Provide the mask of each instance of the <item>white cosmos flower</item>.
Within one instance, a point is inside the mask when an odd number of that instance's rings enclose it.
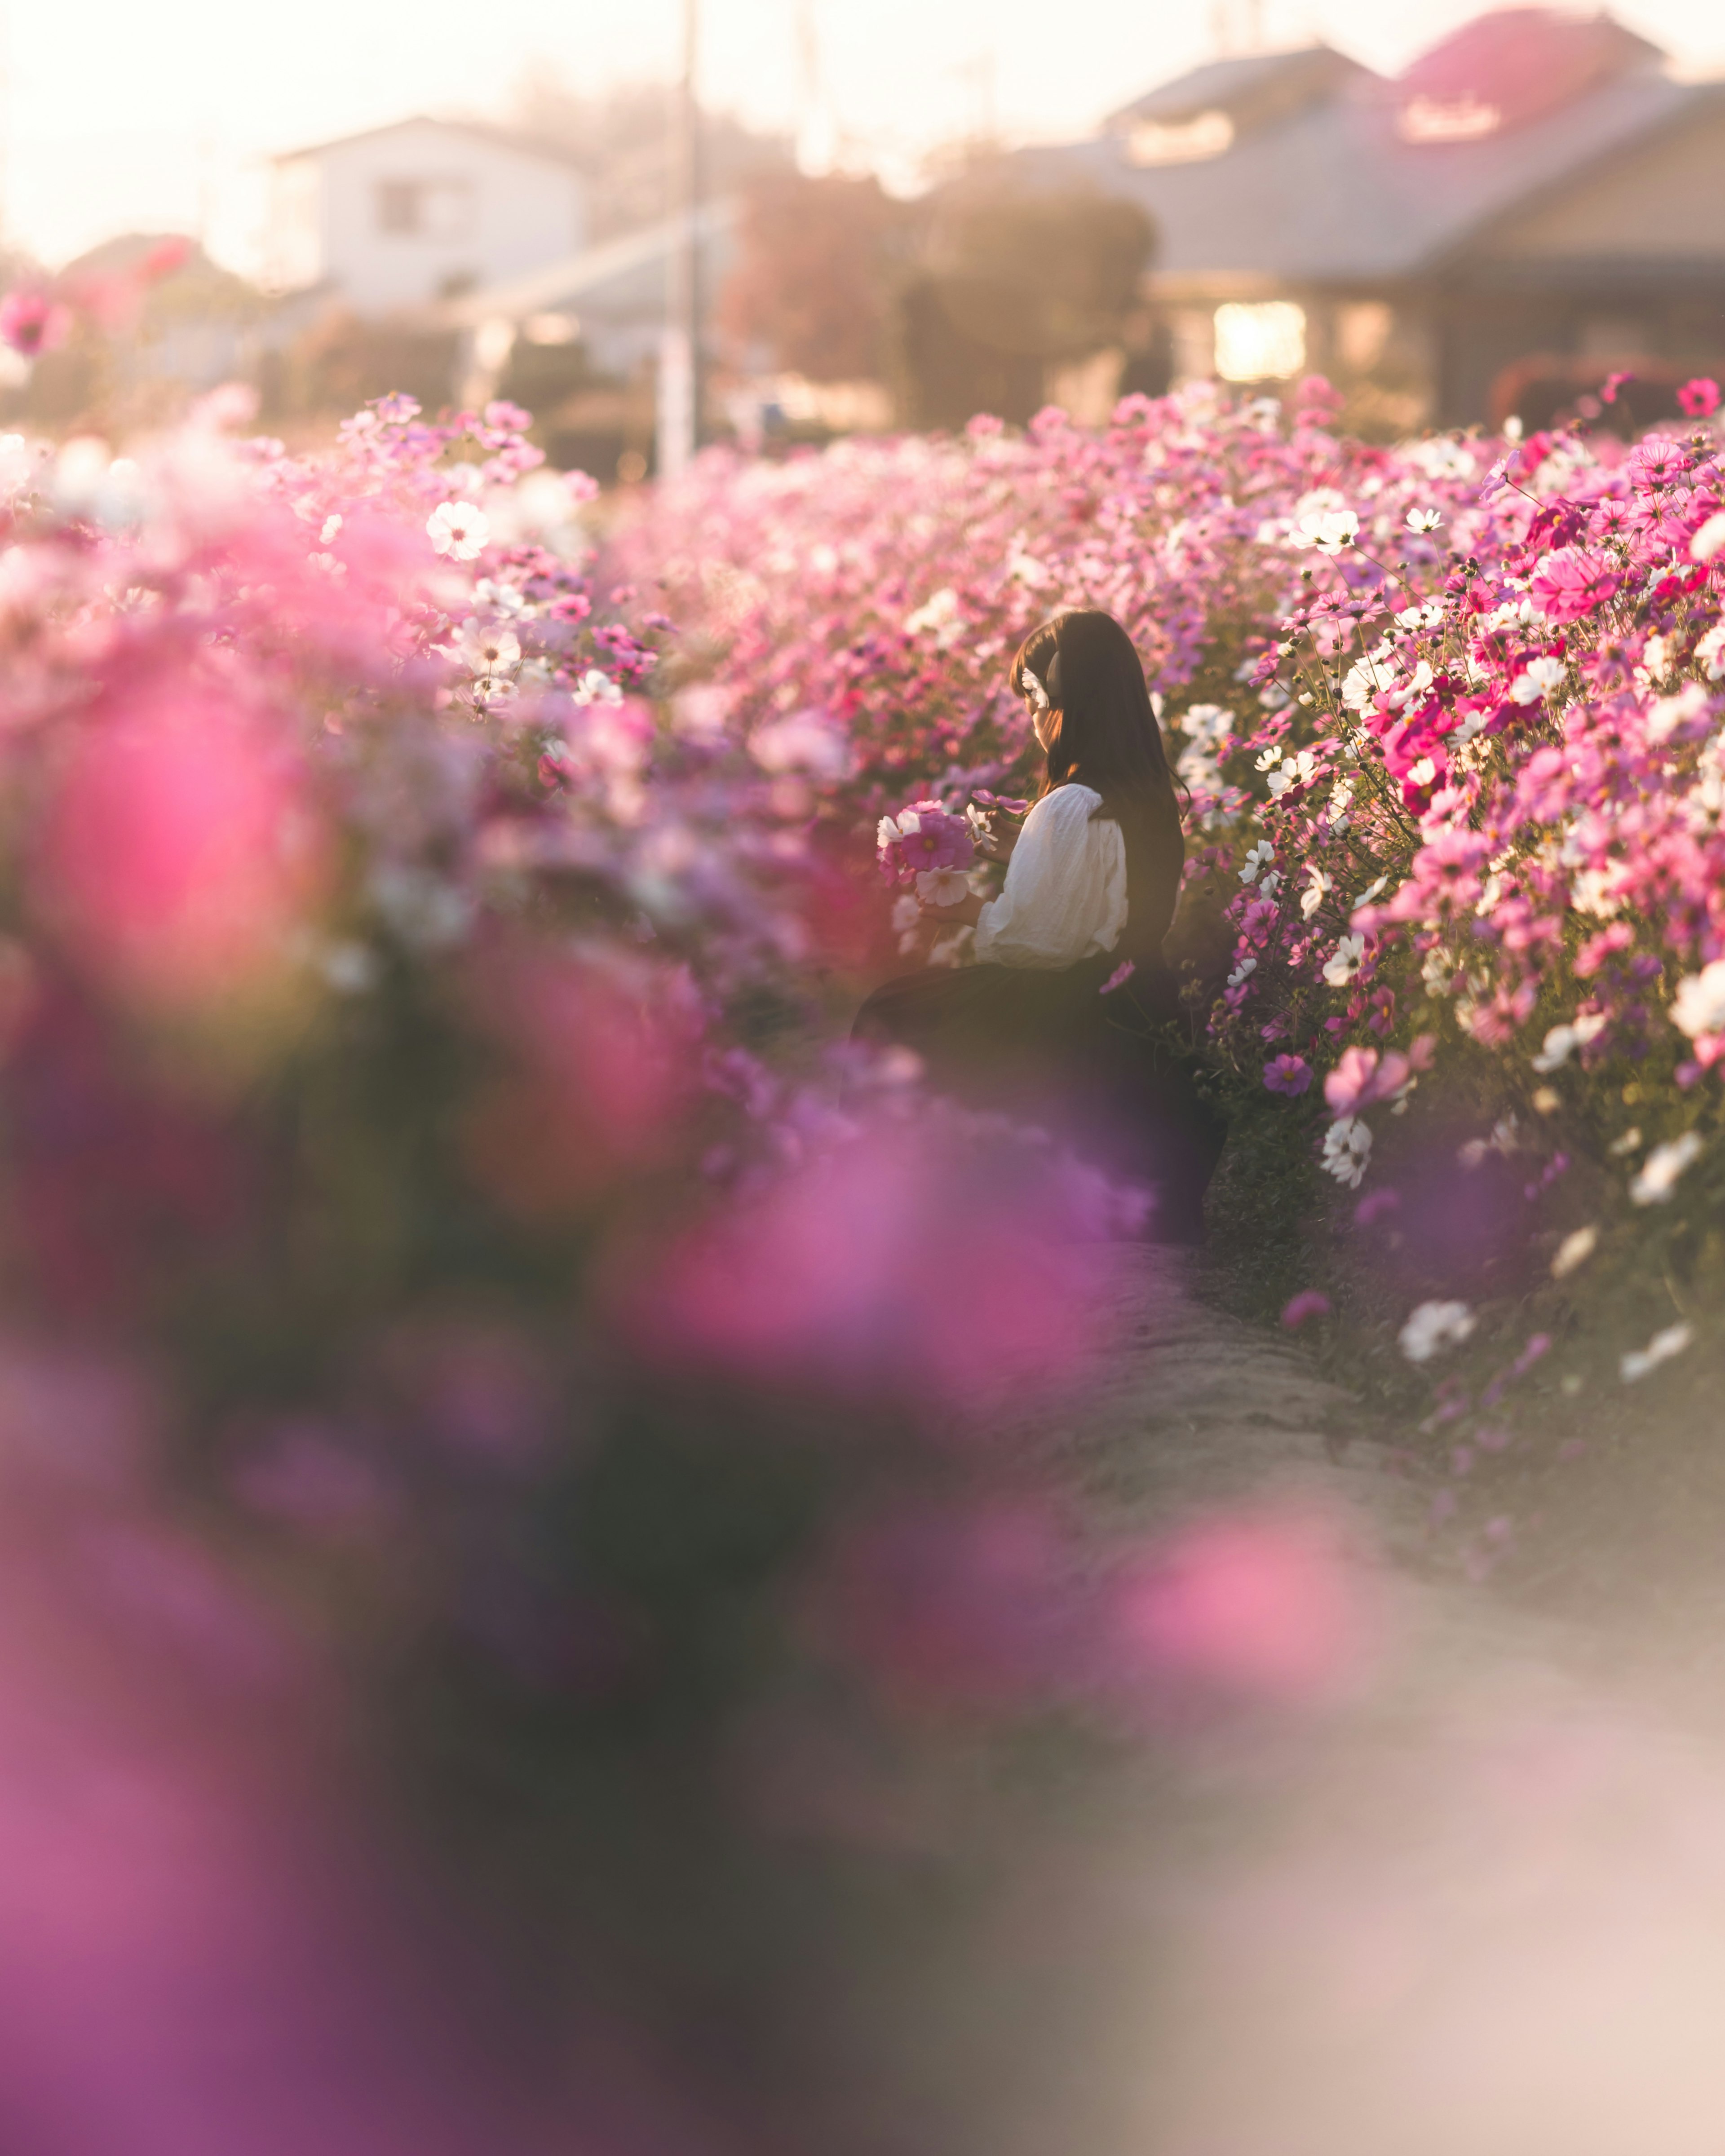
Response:
[[[1692,1040],[1725,1030],[1725,959],[1717,959],[1707,965],[1698,974],[1686,976],[1678,983],[1672,1009],[1673,1023]]]
[[[444,502],[432,511],[425,527],[436,552],[461,562],[475,560],[483,550],[490,537],[490,521],[476,505],[465,501],[453,500]]]
[[[1215,750],[1232,735],[1235,716],[1230,709],[1213,704],[1199,704],[1189,706],[1177,722],[1189,741],[1203,743]]]
[[[1681,1175],[1703,1150],[1700,1134],[1691,1129],[1676,1139],[1654,1147],[1631,1182],[1630,1194],[1632,1202],[1641,1206],[1669,1201]]]
[[[1239,872],[1240,881],[1248,885],[1256,882],[1260,875],[1274,860],[1274,847],[1267,839],[1257,841],[1249,851]]]
[[[1433,670],[1429,661],[1421,659],[1409,680],[1392,690],[1390,701],[1398,708],[1402,708],[1431,686],[1435,679]]]
[[[1571,904],[1576,911],[1606,918],[1620,911],[1624,900],[1615,886],[1614,870],[1609,869],[1585,869],[1577,871],[1572,880],[1570,893]]]
[[[1550,1268],[1553,1277],[1558,1280],[1565,1278],[1590,1258],[1598,1246],[1600,1233],[1596,1224],[1589,1224],[1574,1231],[1565,1237],[1553,1257]]]
[[[1343,679],[1342,698],[1345,707],[1357,713],[1364,711],[1379,691],[1391,687],[1395,676],[1395,666],[1387,645],[1381,644],[1354,663]]]
[[[1364,953],[1365,942],[1363,935],[1348,934],[1340,937],[1336,951],[1322,968],[1322,978],[1329,986],[1338,988],[1347,985],[1358,975]]]
[[[1563,683],[1566,671],[1564,662],[1553,657],[1543,657],[1532,660],[1512,684],[1510,693],[1512,701],[1524,706],[1542,701]]]
[[[932,631],[937,644],[943,649],[956,640],[960,630],[962,609],[957,590],[948,587],[936,591],[923,605],[905,618],[903,626],[906,634],[914,637]]]
[[[1720,623],[1700,639],[1695,653],[1696,659],[1703,667],[1709,680],[1716,682],[1725,678],[1725,623]],[[1714,521],[1725,521],[1725,512],[1722,512],[1721,518]]]
[[[1560,1024],[1547,1031],[1542,1051],[1532,1059],[1532,1070],[1545,1075],[1562,1066],[1576,1050],[1592,1042],[1609,1024],[1606,1014],[1580,1014],[1573,1023]]]
[[[1301,910],[1303,916],[1310,920],[1333,888],[1332,880],[1313,865],[1309,869],[1309,883],[1301,898]]]
[[[1620,1370],[1623,1382],[1635,1383],[1666,1361],[1685,1351],[1692,1342],[1695,1335],[1692,1325],[1679,1322],[1655,1334],[1645,1349],[1626,1353],[1620,1358]]]
[[[1325,1135],[1322,1162],[1327,1171],[1348,1188],[1358,1188],[1364,1178],[1372,1147],[1373,1136],[1369,1127],[1358,1116],[1343,1116],[1331,1124]]]
[[[1353,545],[1359,527],[1359,519],[1353,511],[1343,509],[1318,509],[1307,511],[1298,519],[1292,535],[1292,543],[1300,549],[1313,549],[1332,557]]]
[[[588,670],[571,693],[572,701],[579,706],[598,703],[619,704],[624,701],[623,692],[619,686],[600,670]]]
[[[968,895],[970,888],[967,872],[952,867],[943,867],[918,871],[916,881],[917,899],[926,904],[945,906],[960,902]]]
[[[1240,959],[1234,969],[1228,976],[1227,985],[1230,988],[1239,987],[1256,970],[1257,961],[1255,956],[1248,954]]]
[[[1301,750],[1296,757],[1286,757],[1282,760],[1279,769],[1271,771],[1268,782],[1271,795],[1277,798],[1296,784],[1309,784],[1316,775],[1319,767],[1317,758],[1310,750]]]
[[[1707,519],[1692,536],[1689,549],[1692,560],[1699,562],[1710,562],[1725,546],[1725,512],[1719,512]]]
[[[1406,524],[1410,531],[1420,534],[1431,532],[1440,527],[1443,521],[1440,513],[1433,507],[1409,509],[1406,517]]]
[[[520,641],[512,631],[494,628],[470,619],[463,624],[458,647],[461,657],[475,673],[495,675],[510,671],[521,662]]]
[[[1443,1348],[1465,1341],[1475,1330],[1476,1320],[1469,1306],[1458,1301],[1430,1301],[1416,1306],[1403,1327],[1398,1337],[1402,1352],[1408,1360],[1420,1363],[1430,1360]]]

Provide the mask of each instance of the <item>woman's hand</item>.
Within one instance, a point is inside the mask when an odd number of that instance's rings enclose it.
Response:
[[[1009,860],[1019,837],[1019,826],[998,811],[988,811],[982,819],[988,837],[987,850],[991,858],[999,860]]]
[[[940,905],[918,901],[922,914],[927,918],[946,925],[976,926],[985,901],[978,895],[972,893],[961,901],[950,905]]]

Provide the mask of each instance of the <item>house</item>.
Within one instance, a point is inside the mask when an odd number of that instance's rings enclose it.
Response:
[[[1332,374],[1384,432],[1522,417],[1538,423],[1618,370],[1634,370],[1654,401],[1689,375],[1725,368],[1725,83],[1678,80],[1657,48],[1604,15],[1524,6],[1482,14],[1389,80],[1321,44],[1211,63],[1121,108],[1090,142],[1021,153],[1019,175],[1031,185],[1092,185],[1138,202],[1157,222],[1161,242],[1148,285],[1178,375],[1274,382],[1312,369]]]
[[[462,290],[519,278],[581,249],[588,230],[584,182],[568,153],[479,122],[413,117],[275,158],[268,231],[269,281],[280,292],[319,288],[354,313],[370,317],[424,306]]]
[[[685,221],[672,218],[620,235],[593,247],[571,249],[520,274],[482,281],[438,309],[439,320],[471,333],[480,368],[501,367],[518,334],[533,343],[579,339],[594,372],[624,380],[658,361],[665,327],[669,271],[673,249],[683,244]],[[736,202],[722,197],[704,204],[696,215],[697,284],[705,315],[728,271],[733,257]]]

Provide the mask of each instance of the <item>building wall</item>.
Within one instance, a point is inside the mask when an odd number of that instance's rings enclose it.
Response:
[[[576,252],[584,242],[584,207],[580,177],[565,166],[429,121],[409,123],[286,162],[277,168],[274,255],[278,281],[293,286],[331,280],[351,305],[365,315],[424,305],[455,290],[521,275]]]
[[[1676,129],[1573,182],[1533,208],[1506,220],[1469,251],[1481,259],[1585,260],[1615,256],[1635,259],[1715,258],[1725,270],[1725,102]]]

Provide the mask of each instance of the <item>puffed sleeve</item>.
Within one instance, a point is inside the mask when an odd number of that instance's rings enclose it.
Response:
[[[1054,969],[1115,948],[1128,918],[1124,838],[1116,821],[1091,819],[1101,798],[1089,788],[1070,783],[1046,796],[1029,812],[1009,864],[1001,896],[983,908],[974,934],[977,960],[1011,967]]]

